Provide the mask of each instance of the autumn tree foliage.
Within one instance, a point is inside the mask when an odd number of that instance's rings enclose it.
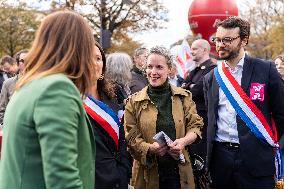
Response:
[[[4,4],[0,5],[0,54],[1,56],[5,54],[12,56],[20,50],[24,49],[28,49],[33,41],[35,32],[40,23],[38,19],[37,19],[40,14],[34,11],[26,9],[20,6],[18,7],[14,7]]]
[[[251,24],[251,38],[247,50],[254,56],[267,59],[271,59],[278,54],[283,53],[284,45],[281,41],[283,41],[283,36],[284,30],[283,32],[284,16],[283,18],[284,10],[284,0],[257,0],[253,1],[247,0],[243,3],[243,7],[240,10],[240,15],[248,20]]]

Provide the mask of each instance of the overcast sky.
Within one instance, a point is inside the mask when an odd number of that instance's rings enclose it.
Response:
[[[189,33],[191,33],[188,22],[188,11],[191,4],[192,0],[159,0],[167,7],[169,11],[168,15],[169,21],[165,26],[167,28],[154,31],[145,32],[137,33],[133,35],[134,39],[144,44],[148,47],[151,47],[155,45],[163,45],[167,47],[181,39],[183,39]],[[50,4],[43,1],[40,3],[36,0],[21,0],[31,4],[31,3],[35,6],[43,8],[47,8]],[[236,0],[239,8],[243,0]],[[17,2],[17,0],[9,0],[9,2]],[[252,0],[253,3],[256,0]]]
[[[172,44],[180,39],[183,39],[190,30],[188,23],[188,10],[192,1],[193,0],[164,0],[162,1],[168,9],[169,11],[168,15],[169,21],[166,26],[168,28],[162,30],[140,33],[142,34],[135,34],[134,39],[139,41],[143,43],[148,47],[150,47],[156,45],[163,45],[167,47],[168,47]]]
[[[146,32],[134,35],[134,39],[140,41],[140,42],[145,44],[145,46],[150,47],[154,46],[155,45],[163,45],[167,47],[170,47],[170,45],[185,37],[189,32],[191,33],[188,22],[188,11],[191,4],[192,0],[162,0],[162,1],[168,9],[169,11],[168,15],[169,21],[167,24],[167,29],[164,29],[156,31]],[[236,0],[239,8],[243,0]]]

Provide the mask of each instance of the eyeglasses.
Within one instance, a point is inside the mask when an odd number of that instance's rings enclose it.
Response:
[[[229,45],[230,44],[235,40],[241,37],[239,36],[238,36],[234,38],[228,37],[224,37],[226,38],[221,39],[217,37],[214,37],[212,41],[216,44],[219,43],[223,43],[223,45]]]
[[[18,63],[24,63],[24,59],[19,59]]]

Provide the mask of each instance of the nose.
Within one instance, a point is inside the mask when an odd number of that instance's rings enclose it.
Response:
[[[225,43],[224,45],[223,41],[218,42],[217,40],[216,44],[216,48],[225,47]]]
[[[151,74],[153,75],[157,74],[157,68],[153,67],[151,70]]]
[[[154,67],[151,71],[152,74],[155,74],[156,73],[156,69]]]

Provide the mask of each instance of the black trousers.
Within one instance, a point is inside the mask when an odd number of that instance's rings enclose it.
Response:
[[[251,175],[243,164],[242,159],[240,155],[240,149],[235,147],[230,147],[219,142],[215,142],[213,147],[212,158],[210,169],[211,178],[212,178],[213,189],[274,189],[275,183],[273,176],[265,177],[255,177]],[[259,158],[257,157],[251,157],[254,158]]]
[[[191,144],[189,147],[190,153],[192,154],[196,154],[200,156],[204,161],[206,160],[207,146],[207,112],[205,111],[200,111],[202,110],[198,111],[198,115],[202,117],[203,119],[204,125],[202,129],[202,138],[199,142],[195,144]]]
[[[178,166],[177,168],[168,170],[163,169],[159,169],[159,189],[181,189],[180,180],[179,171]]]

